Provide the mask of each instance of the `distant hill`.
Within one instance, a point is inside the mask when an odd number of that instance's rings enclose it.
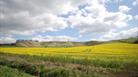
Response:
[[[84,43],[86,44],[84,45],[89,46],[96,45],[104,43],[105,42],[97,41],[89,41]]]
[[[82,46],[87,46],[96,45],[102,43],[102,42],[91,41],[85,42],[71,42],[59,41],[55,41],[41,42],[29,40],[19,40],[15,43],[11,44],[0,44],[0,46],[11,47],[16,47],[14,46],[19,47],[69,47]]]
[[[64,41],[52,41],[42,42],[30,40],[18,40],[15,44],[15,46],[22,47],[70,47],[79,46],[83,46],[86,44],[82,42],[70,42],[66,41],[68,42]]]
[[[138,44],[138,37],[133,38],[135,37],[131,38],[119,40],[121,42],[131,43],[135,43]]]
[[[19,46],[24,47],[69,47],[82,46],[90,46],[99,44],[104,43],[99,41],[95,41],[81,42],[76,42],[66,41],[68,42],[64,41],[56,41],[42,42],[28,41],[25,41],[21,42],[16,42],[15,45],[21,47]]]
[[[40,47],[43,46],[39,43],[41,42],[29,40],[17,40],[15,44],[15,46],[22,47]]]
[[[132,37],[134,38],[123,39],[117,40],[105,41],[107,42],[99,41],[92,41],[82,42],[78,42],[64,41],[55,41],[41,42],[34,40],[17,40],[16,43],[8,44],[0,44],[0,46],[9,47],[68,47],[83,46],[89,46],[101,44],[105,43],[116,42],[132,43],[138,44],[138,37]]]
[[[49,42],[40,42],[42,46],[47,47],[69,47],[78,46],[82,46],[85,45],[81,42],[63,42],[55,41],[51,41]]]
[[[135,37],[124,39],[116,40],[108,41],[111,42],[120,42],[127,43],[131,43],[138,44],[138,36],[136,37]]]

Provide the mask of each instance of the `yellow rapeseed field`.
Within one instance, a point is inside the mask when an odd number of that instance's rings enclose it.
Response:
[[[101,59],[119,59],[117,60],[124,59],[122,60],[136,59],[137,61],[138,57],[138,44],[133,44],[123,43],[119,43],[115,42],[117,43],[109,43],[93,46],[85,46],[77,47],[61,48],[31,48],[15,47],[11,48],[6,47],[2,47],[0,48],[0,52],[10,53],[19,54],[37,55],[41,55],[45,56],[43,55],[54,56],[63,56],[67,57],[65,56],[72,58],[83,59],[81,58],[94,59],[96,58]]]

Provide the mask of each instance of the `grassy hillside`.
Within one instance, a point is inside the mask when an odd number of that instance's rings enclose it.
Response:
[[[15,46],[20,47],[69,47],[82,46],[88,46],[100,44],[103,42],[92,41],[86,42],[62,42],[56,41],[44,42],[40,42],[28,41],[25,41],[21,42],[17,42],[16,41]]]
[[[136,38],[131,38],[119,40],[119,41],[129,43],[134,43],[138,44],[138,37],[134,37]]]
[[[40,42],[34,41],[28,41],[30,40],[23,41],[17,40],[17,43],[16,41],[15,46],[20,47],[41,47],[41,46]]]
[[[28,40],[17,40],[17,42],[16,43],[8,44],[0,44],[0,47],[69,47],[84,46],[90,46],[97,45],[110,42],[118,42],[129,43],[133,43],[138,44],[138,37],[132,37],[134,38],[123,39],[117,40],[105,41],[107,42],[99,41],[94,41],[80,42],[71,42],[69,41],[65,42],[63,41],[64,42],[55,41],[43,42]]]
[[[2,54],[0,58],[0,64],[10,66],[8,67],[13,67],[17,68],[21,70],[26,70],[24,71],[32,75],[38,76],[43,77],[47,76],[48,77],[53,77],[53,76],[54,75],[58,75],[54,77],[100,77],[105,77],[103,76],[110,77],[112,76],[117,77],[136,77],[138,76],[137,72],[138,74],[138,44],[123,43],[117,42],[113,42],[111,43],[106,43],[93,46],[85,46],[75,47],[63,48],[65,47],[59,48],[34,48],[35,47],[31,48],[17,47],[11,48],[5,47],[7,48],[2,47],[0,48],[0,52],[5,53],[10,53],[15,55],[6,54]],[[24,68],[20,68],[23,64]],[[29,69],[33,71],[32,72],[30,71],[28,72]],[[44,69],[41,68],[43,67]],[[42,76],[41,75],[45,74]]]
[[[78,46],[82,46],[85,45],[81,42],[60,42],[56,41],[52,41],[50,42],[41,42],[41,45],[45,47],[69,47]]]
[[[118,42],[127,43],[138,44],[138,37],[133,37],[131,38],[123,39],[117,40],[107,41],[110,42]]]
[[[83,42],[70,42],[72,41],[67,42],[63,41],[64,42],[60,41],[56,41],[42,42],[35,41],[29,40],[19,40],[15,43],[11,44],[0,44],[0,47],[71,47],[84,46],[90,46],[100,44],[104,42],[93,41]]]

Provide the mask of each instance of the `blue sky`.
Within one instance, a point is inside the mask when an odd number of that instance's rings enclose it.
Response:
[[[122,39],[132,37],[138,36],[138,0],[55,0],[5,0],[1,0],[0,3],[0,8],[1,6],[0,13],[1,13],[0,18],[0,43],[12,43],[20,39],[24,39],[44,41],[91,41],[89,40],[105,41],[118,39]]]

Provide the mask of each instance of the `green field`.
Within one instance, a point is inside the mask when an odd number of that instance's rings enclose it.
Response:
[[[23,72],[16,70],[18,69],[13,69],[6,66],[0,66],[0,76],[3,77],[35,77],[33,76],[32,76]]]
[[[27,47],[0,47],[0,65],[5,66],[9,68],[14,68],[19,70],[17,71],[21,71],[25,73],[29,74],[33,76],[42,77],[112,77],[110,76],[117,77],[137,77],[138,75],[138,44],[133,44],[116,42],[112,42],[110,43],[106,43],[93,46],[85,46],[75,47],[61,48],[57,48],[31,47],[33,48]]]

